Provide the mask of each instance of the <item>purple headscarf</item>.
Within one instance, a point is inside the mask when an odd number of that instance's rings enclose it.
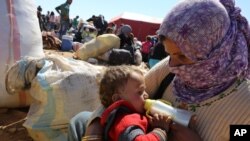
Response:
[[[240,15],[240,9],[235,7],[235,4],[233,0],[184,0],[175,6],[165,18],[160,28],[159,34],[164,36],[174,41],[186,57],[187,57],[195,63],[191,65],[185,65],[174,67],[170,67],[170,70],[177,75],[174,81],[174,93],[183,101],[190,103],[195,103],[200,102],[218,94],[230,86],[238,78],[245,78],[250,76],[248,52],[250,38],[249,36],[250,30],[246,19]]]

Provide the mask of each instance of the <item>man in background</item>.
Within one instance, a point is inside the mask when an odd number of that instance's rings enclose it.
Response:
[[[72,2],[72,0],[67,0],[66,2],[62,4],[55,8],[55,10],[59,13],[60,17],[60,27],[59,34],[59,38],[62,39],[62,36],[66,34],[66,33],[69,28],[70,24],[70,20],[69,15],[70,5]]]

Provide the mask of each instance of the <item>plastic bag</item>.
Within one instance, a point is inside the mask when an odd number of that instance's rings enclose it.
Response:
[[[92,65],[86,62],[78,60],[64,58],[64,57],[52,55],[48,57],[39,59],[25,58],[21,60],[10,69],[8,73],[8,76],[13,78],[7,79],[8,90],[11,90],[10,93],[14,92],[15,93],[21,90],[25,90],[32,98],[32,100],[27,118],[24,124],[32,138],[37,141],[67,141],[67,128],[69,121],[73,116],[82,111],[92,111],[100,105],[99,98],[99,81],[102,75],[103,70],[105,70],[105,67]],[[17,81],[10,81],[14,79]]]

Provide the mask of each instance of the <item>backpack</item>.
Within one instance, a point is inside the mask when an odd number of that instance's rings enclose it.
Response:
[[[134,61],[133,57],[129,50],[123,49],[112,49],[111,53],[110,54],[108,64],[111,65],[117,65],[128,64],[132,64]]]

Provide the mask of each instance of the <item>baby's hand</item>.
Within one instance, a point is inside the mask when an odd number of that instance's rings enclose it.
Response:
[[[172,123],[172,118],[169,116],[165,116],[161,114],[155,114],[151,117],[149,117],[150,125],[154,128],[160,128],[166,131],[167,133],[169,130],[170,123]]]

